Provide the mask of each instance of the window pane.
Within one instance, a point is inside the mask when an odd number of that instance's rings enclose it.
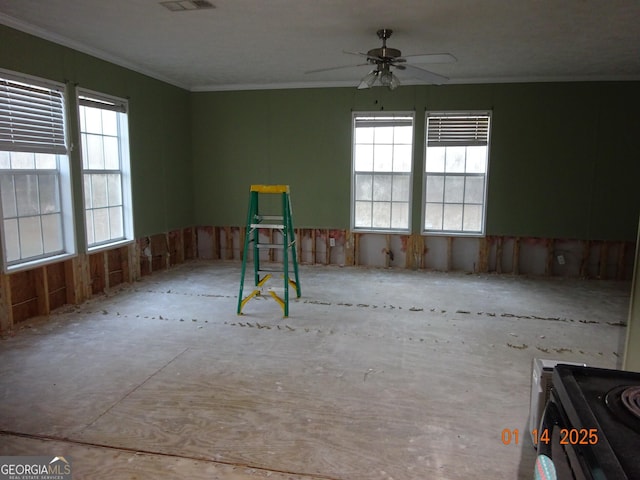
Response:
[[[391,227],[394,228],[404,229],[408,228],[409,224],[409,207],[408,203],[402,202],[394,202],[392,205],[392,218]]]
[[[392,171],[393,147],[392,145],[375,145],[374,150],[374,171],[379,172],[388,172]]]
[[[428,147],[427,150],[426,171],[429,172],[443,173],[445,170],[445,159],[446,147]]]
[[[86,119],[85,121],[86,115],[86,107],[82,106],[80,106],[79,111],[80,129],[83,133],[87,130],[86,125]]]
[[[373,179],[373,200],[378,201],[390,201],[391,199],[392,175],[375,175]]]
[[[372,204],[369,202],[356,201],[355,208],[355,219],[354,219],[356,227],[371,227]]]
[[[4,237],[6,253],[7,257],[5,261],[10,262],[15,261],[20,259],[20,252],[18,228],[18,223],[17,219],[4,220]]]
[[[104,137],[104,149],[105,167],[106,169],[117,170],[120,168],[119,154],[118,147],[118,139],[115,137]]]
[[[462,226],[462,218],[463,206],[459,204],[445,204],[444,207],[443,230],[453,230],[457,231],[461,230]]]
[[[102,133],[102,122],[101,109],[84,106],[80,108],[83,109],[85,113],[85,118],[84,131],[88,133],[94,133],[98,134]]]
[[[471,203],[482,204],[484,200],[484,177],[472,177],[466,177],[465,196],[464,203]]]
[[[412,144],[413,140],[413,126],[398,126],[394,127],[394,144]]]
[[[442,230],[442,212],[443,208],[441,203],[427,203],[425,210],[425,228],[433,230]]]
[[[445,190],[444,203],[462,203],[463,199],[464,187],[464,177],[454,176],[445,176]]]
[[[116,136],[118,135],[117,116],[117,112],[110,110],[102,110],[102,133],[105,135]]]
[[[372,127],[360,127],[355,129],[355,143],[360,144],[364,143],[373,144],[373,140],[374,128]]]
[[[99,208],[108,206],[107,185],[107,175],[103,174],[91,174],[91,188],[92,202],[93,208]]]
[[[108,191],[108,202],[109,206],[114,206],[122,204],[121,176],[120,174],[119,174],[106,174],[107,179]]]
[[[107,208],[93,210],[94,220],[94,233],[95,237],[94,240],[96,243],[103,242],[109,240],[109,213]]]
[[[0,151],[0,169],[10,169],[11,166],[10,161],[10,156],[9,152],[4,151]]]
[[[444,176],[428,176],[426,183],[426,202],[443,202],[444,196]]]
[[[57,175],[39,175],[40,211],[43,214],[58,212],[60,211],[60,202]]]
[[[42,255],[43,253],[42,232],[41,228],[40,217],[32,217],[20,218],[18,221],[22,258],[27,258]]]
[[[356,174],[356,183],[355,200],[372,200],[373,175],[361,174]]]
[[[393,151],[393,172],[410,172],[412,164],[412,145],[395,145]]]
[[[93,208],[92,198],[91,179],[92,175],[88,174],[83,175],[84,185],[84,200],[85,208]]]
[[[408,202],[410,197],[410,175],[394,175],[392,184],[393,188],[392,193],[392,201],[403,201]]]
[[[356,145],[355,150],[355,155],[354,166],[356,171],[373,171],[373,145]]]
[[[468,146],[467,149],[467,160],[466,171],[469,173],[486,173],[486,164],[487,146]]]
[[[446,173],[463,173],[465,170],[465,159],[466,147],[446,147]]]
[[[114,207],[109,209],[109,215],[110,237],[112,239],[118,239],[124,236],[123,226],[122,207]]]
[[[478,232],[481,231],[482,219],[482,205],[464,205],[464,220],[463,229],[466,231],[474,231]]]
[[[87,134],[83,133],[82,132],[81,137],[82,159],[83,169],[88,169],[89,167],[89,162],[88,145]]]
[[[35,155],[35,159],[36,169],[42,169],[57,170],[57,158],[55,154],[51,154],[37,153]]]
[[[17,208],[19,216],[38,215],[39,211],[38,186],[37,175],[16,175],[14,179],[16,190]]]
[[[373,202],[373,215],[372,228],[390,228],[391,202]]]
[[[63,251],[62,222],[60,214],[54,214],[52,215],[46,215],[42,217],[42,224],[44,243],[44,253],[51,253]]]
[[[95,243],[94,228],[94,223],[93,210],[85,210],[86,224],[86,228],[87,242],[89,245]]]
[[[383,126],[379,127],[375,127],[374,139],[376,144],[392,144],[393,142],[394,127],[388,126]]]
[[[13,180],[13,175],[0,175],[0,190],[3,212],[4,218],[14,217],[17,216],[17,211],[15,199],[15,192]]]
[[[89,169],[104,169],[103,144],[102,137],[95,135],[86,135],[87,142],[88,166]]]
[[[34,153],[18,152],[11,152],[11,167],[14,169],[31,169],[31,170],[35,168],[35,157]]]

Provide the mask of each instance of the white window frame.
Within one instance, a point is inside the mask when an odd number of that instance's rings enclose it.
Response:
[[[412,218],[413,174],[415,135],[415,111],[377,111],[373,112],[359,111],[352,113],[352,151],[351,174],[351,202],[350,206],[351,224],[351,230],[358,232],[383,233],[401,233],[405,234],[411,231]],[[399,124],[410,119],[412,129],[411,134],[409,171],[393,171],[393,156],[391,160],[391,170],[376,170],[374,157],[374,164],[370,170],[356,170],[356,121],[367,121],[368,118],[373,123],[378,121],[393,124],[395,118]],[[372,205],[372,219],[371,226],[356,226],[356,217],[357,200],[357,178],[359,174],[376,176],[383,175],[392,177],[391,200],[384,200],[380,203],[390,203],[390,220],[389,227],[373,226],[373,208],[376,201],[373,197],[370,201]],[[393,199],[393,177],[408,177],[408,198],[402,201]],[[407,204],[407,223],[406,227],[393,226],[393,204]],[[402,145],[406,147],[406,143],[398,144],[394,142],[390,146]],[[369,202],[366,198],[363,202]]]
[[[86,247],[89,252],[104,250],[131,243],[134,239],[133,207],[131,189],[131,171],[130,162],[128,121],[129,109],[127,100],[82,88],[76,88],[76,95],[79,124],[79,137],[80,153],[82,161],[83,213],[85,232],[85,241]],[[117,112],[117,136],[118,142],[119,168],[89,168],[89,160],[87,156],[87,147],[83,141],[82,120],[82,107],[88,107]],[[120,175],[121,204],[109,204],[105,207],[87,206],[87,200],[91,194],[86,182],[92,176],[101,174]],[[117,206],[122,206],[122,235],[114,237],[110,235],[106,240],[89,242],[94,234],[90,229],[95,229],[95,218],[92,211]],[[103,131],[100,136],[105,137],[113,135],[105,135]]]
[[[52,92],[50,98],[58,97],[59,103],[54,108],[60,108],[58,113],[50,113],[59,120],[39,122],[31,116],[26,116],[19,120],[0,106],[0,123],[3,128],[0,140],[0,151],[4,152],[4,161],[9,160],[11,164],[8,169],[0,167],[0,175],[6,180],[11,177],[12,191],[2,193],[5,198],[13,197],[14,203],[18,202],[18,195],[14,181],[17,177],[38,176],[34,194],[38,197],[31,200],[39,205],[37,213],[21,214],[17,210],[6,218],[0,200],[0,218],[2,225],[0,240],[0,253],[3,271],[7,273],[29,269],[66,259],[76,254],[75,231],[70,166],[67,144],[68,119],[66,114],[67,102],[67,90],[64,84],[0,69],[0,78],[8,81],[0,86],[0,95],[13,95],[8,89],[8,83],[12,82]],[[27,255],[23,252],[27,248],[20,238],[20,219],[38,219],[42,253]],[[42,211],[42,197],[40,177],[54,175],[56,184],[57,205],[55,210]],[[60,247],[48,251],[46,246],[48,241],[43,220],[53,215],[60,215],[59,231],[55,233],[60,235],[55,242]],[[18,244],[19,258],[9,258],[8,249],[7,230],[4,225],[5,220],[18,222]],[[34,155],[32,167],[12,166],[14,162],[20,154]],[[37,167],[42,158],[36,160],[40,154],[50,155],[49,160],[55,157],[55,164],[47,167]],[[21,131],[20,123],[27,128]],[[28,112],[29,106],[25,106],[24,112]],[[20,105],[18,100],[14,105]]]
[[[481,111],[427,111],[425,115],[425,136],[422,190],[422,234],[433,235],[479,237],[485,236],[490,155],[491,120],[492,112],[485,110]],[[464,192],[462,202],[446,202],[444,190],[442,199],[443,217],[442,228],[427,228],[426,216],[428,189],[427,183],[429,177],[440,176],[445,179],[456,177],[465,179],[465,187],[467,179],[473,177],[482,177],[484,181],[481,208],[481,224],[479,230],[464,229],[464,208],[468,205],[480,205],[475,202],[466,202]],[[429,146],[472,147],[486,145],[486,155],[483,173],[474,173],[466,171],[466,156],[465,159],[465,172],[427,172],[428,152]],[[445,117],[474,117],[487,118],[486,135],[483,126],[476,131],[471,129],[442,138],[429,140],[429,120],[431,116],[436,118]],[[463,206],[462,229],[444,229],[444,205],[455,205]],[[434,206],[439,202],[428,202]]]

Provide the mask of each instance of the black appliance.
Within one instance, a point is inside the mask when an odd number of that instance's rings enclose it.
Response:
[[[553,387],[541,421],[539,431],[535,432],[537,439],[539,455],[545,455],[552,460],[558,480],[627,480],[640,480],[640,373],[569,365],[557,365],[552,373]]]

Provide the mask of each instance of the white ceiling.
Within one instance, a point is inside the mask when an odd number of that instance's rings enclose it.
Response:
[[[451,79],[451,83],[593,80],[640,80],[640,0],[214,0],[210,0],[217,8],[172,13],[154,0],[0,0],[0,23],[55,41],[190,90],[228,90],[330,86],[354,86],[371,68],[365,66],[312,74],[305,71],[327,67],[362,63],[361,57],[345,54],[344,50],[365,52],[381,45],[375,32],[382,27],[395,30],[387,46],[400,49],[404,55],[449,52],[457,58],[457,63],[422,66]],[[404,84],[422,83],[403,72],[396,72]]]

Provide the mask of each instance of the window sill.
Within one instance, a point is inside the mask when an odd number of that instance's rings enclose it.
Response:
[[[3,270],[5,274],[10,274],[22,271],[30,270],[53,264],[62,262],[72,258],[76,257],[76,253],[65,253],[49,257],[25,262],[18,264],[7,266],[5,265]]]
[[[129,245],[134,243],[134,239],[126,239],[115,242],[106,244],[99,245],[94,247],[88,247],[87,252],[91,254],[114,249]]]

